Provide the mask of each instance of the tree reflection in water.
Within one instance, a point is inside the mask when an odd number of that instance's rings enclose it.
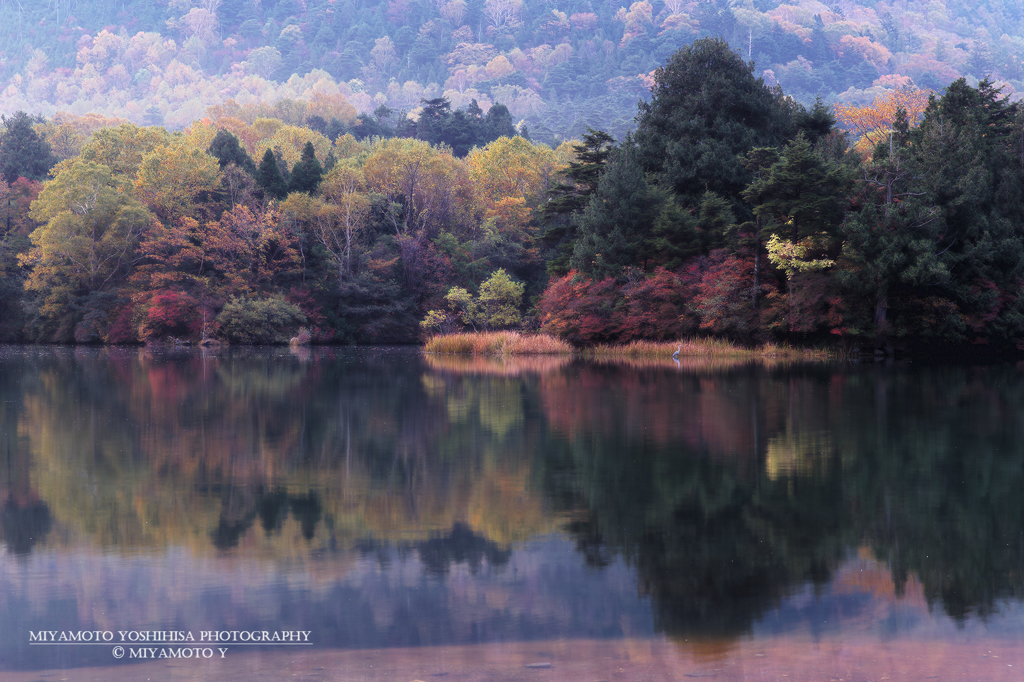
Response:
[[[0,468],[0,540],[15,555],[84,545],[123,552],[185,547],[196,556],[254,556],[269,560],[369,556],[384,568],[415,557],[425,574],[441,580],[462,566],[481,581],[485,573],[513,571],[503,591],[534,589],[514,581],[524,542],[567,535],[592,571],[610,571],[625,561],[635,573],[636,589],[653,604],[654,627],[671,634],[737,637],[777,610],[785,598],[808,585],[825,595],[837,570],[864,548],[889,567],[896,592],[915,576],[929,601],[957,619],[991,614],[1003,600],[1024,598],[1024,383],[1016,367],[701,366],[589,363],[562,358],[514,362],[425,360],[416,352],[314,350],[298,358],[283,351],[227,351],[214,356],[117,350],[7,350],[0,361],[0,422],[7,465]],[[422,643],[431,626],[409,614],[421,634],[394,630],[395,641]],[[446,637],[472,631],[453,622]],[[496,619],[486,632],[512,632]],[[615,636],[617,624],[600,631]]]

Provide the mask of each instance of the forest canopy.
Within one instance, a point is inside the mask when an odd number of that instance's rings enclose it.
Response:
[[[579,344],[709,334],[741,341],[830,341],[890,350],[893,345],[981,343],[1016,352],[1024,325],[1024,263],[1022,110],[991,81],[956,81],[939,93],[904,88],[862,107],[804,106],[767,81],[724,40],[707,38],[678,49],[652,76],[651,98],[639,105],[635,130],[620,140],[599,129],[553,148],[516,129],[504,105],[456,107],[445,97],[422,101],[418,118],[397,118],[383,105],[371,116],[377,135],[356,136],[351,108],[326,106],[324,98],[249,105],[227,102],[181,132],[93,116],[34,119],[19,111],[0,138],[0,160],[11,170],[3,245],[3,337],[8,340],[121,343],[218,338],[244,342],[415,342],[427,334],[458,329],[541,328]],[[49,168],[49,180],[40,183],[38,163]]]
[[[82,115],[89,113],[178,130],[203,117],[208,108],[232,100],[244,105],[317,98],[326,110],[343,101],[350,112],[310,112],[328,122],[333,115],[343,122],[360,114],[372,129],[374,112],[383,107],[397,115],[442,97],[461,110],[475,100],[485,114],[493,103],[503,103],[517,123],[524,120],[534,139],[553,144],[584,135],[589,125],[621,139],[630,128],[637,100],[647,98],[654,70],[680,48],[699,38],[722,37],[770,86],[777,84],[808,108],[819,95],[825,103],[864,107],[880,95],[909,86],[937,91],[963,76],[972,87],[987,76],[1007,93],[1020,92],[1024,83],[1024,18],[1014,3],[968,0],[909,3],[886,0],[636,0],[597,6],[572,0],[538,3],[507,0],[414,2],[410,0],[174,0],[167,2],[77,0],[73,3],[0,3],[0,21],[7,28],[0,37],[0,112],[34,111],[52,119],[61,111]]]

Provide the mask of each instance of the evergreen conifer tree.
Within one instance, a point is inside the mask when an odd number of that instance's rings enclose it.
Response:
[[[743,166],[742,155],[755,147],[781,145],[790,137],[795,106],[784,98],[780,90],[772,90],[753,75],[753,65],[746,63],[721,38],[699,39],[676,52],[665,65],[656,71],[652,100],[639,105],[635,138],[643,168],[651,173],[658,184],[678,195],[686,206],[697,206],[706,190],[724,197],[737,197],[751,179],[751,173]]]
[[[651,255],[649,246],[652,228],[669,199],[666,192],[648,182],[639,160],[635,147],[627,137],[626,142],[613,153],[599,182],[597,190],[591,197],[585,211],[577,217],[579,234],[570,263],[571,268],[595,277],[615,276],[626,266],[644,266]]]
[[[4,116],[0,118],[6,127],[0,144],[0,171],[8,183],[13,183],[20,177],[38,181],[45,179],[49,171],[58,161],[49,144],[38,135],[33,128],[32,118],[23,111],[19,111],[9,118]]]
[[[256,165],[245,149],[241,145],[237,137],[224,129],[220,129],[209,147],[208,152],[217,159],[222,170],[229,164],[233,163],[251,175],[255,175],[257,171]]]
[[[300,160],[294,165],[288,185],[288,192],[303,192],[309,194],[314,193],[319,186],[324,170],[315,155],[315,150],[311,142],[306,141]]]
[[[279,168],[276,157],[271,149],[267,149],[257,171],[256,178],[257,185],[262,189],[266,198],[282,199],[286,197],[288,192],[288,186]]]
[[[577,223],[573,218],[574,214],[585,209],[592,194],[597,190],[598,182],[613,148],[614,140],[609,134],[588,127],[581,144],[575,145],[577,161],[572,161],[563,172],[564,181],[557,183],[547,191],[547,202],[542,205],[540,213],[550,225],[542,238],[544,244],[557,251],[548,263],[548,272],[559,277],[569,271],[569,262],[574,250],[577,236]]]

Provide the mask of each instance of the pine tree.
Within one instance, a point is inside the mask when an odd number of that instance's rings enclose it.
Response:
[[[1021,192],[1024,170],[1020,126],[1024,113],[1019,104],[1010,102],[990,81],[984,80],[974,89],[961,78],[948,87],[942,97],[931,101],[919,126],[908,133],[918,168],[917,192],[928,192],[941,215],[944,230],[936,248],[946,269],[953,275],[944,287],[944,293],[953,301],[973,333],[983,338],[1015,343],[1024,329],[1019,300],[1020,282],[1024,277],[1024,242],[1019,227],[1024,221],[1024,197]]]
[[[627,138],[626,142],[614,152],[585,211],[577,217],[578,236],[570,262],[571,268],[595,277],[617,276],[623,268],[630,266],[644,266],[651,255],[649,247],[652,228],[668,202],[667,193],[648,183],[646,176],[639,162],[635,145]]]
[[[0,145],[0,171],[8,183],[13,183],[20,177],[38,181],[45,179],[49,171],[58,161],[47,142],[39,137],[33,128],[33,122],[30,116],[23,111],[19,111],[9,118],[0,116],[5,128]]]
[[[314,193],[319,186],[323,173],[322,167],[315,155],[315,150],[311,142],[306,141],[300,160],[294,165],[288,185],[288,192],[303,192],[309,194]]]
[[[513,137],[517,135],[513,119],[511,114],[505,105],[496,103],[488,111],[484,119],[485,133],[488,141],[496,139],[500,137]]]
[[[614,140],[609,134],[588,127],[581,144],[574,145],[577,161],[570,162],[569,167],[562,172],[565,181],[557,183],[547,191],[547,203],[541,205],[540,214],[550,224],[542,239],[546,246],[556,251],[548,263],[548,273],[559,276],[567,273],[577,236],[577,225],[572,215],[584,210],[592,194],[597,190],[598,182],[612,151]]]
[[[656,183],[679,196],[685,206],[696,206],[706,190],[724,197],[737,197],[751,179],[750,171],[743,166],[742,155],[756,147],[778,146],[788,139],[793,127],[792,120],[796,107],[783,97],[781,91],[771,89],[753,75],[753,64],[744,62],[723,39],[699,39],[676,52],[665,65],[656,71],[652,100],[639,105],[635,137],[643,169],[652,173]]]
[[[845,167],[825,159],[812,148],[805,134],[801,131],[796,138],[781,150],[781,157],[769,168],[765,177],[756,180],[743,191],[748,200],[759,198],[755,214],[775,217],[780,224],[788,226],[790,239],[795,244],[801,237],[813,234],[834,232],[843,217],[844,200],[850,188],[850,179]]]
[[[288,192],[288,186],[279,168],[276,157],[271,149],[267,149],[257,171],[256,178],[257,185],[261,187],[267,199],[282,199],[286,197]]]
[[[210,145],[208,152],[217,159],[222,170],[229,164],[233,163],[251,175],[255,175],[257,171],[256,165],[245,149],[241,146],[237,136],[221,128]]]
[[[949,271],[938,254],[943,232],[942,216],[934,204],[934,197],[918,184],[923,171],[909,146],[906,112],[900,108],[897,113],[895,129],[887,143],[881,143],[864,173],[861,211],[851,214],[843,224],[843,258],[848,266],[838,274],[840,282],[850,290],[867,295],[875,304],[871,323],[876,348],[888,347],[888,335],[892,330],[888,312],[891,298],[915,286],[940,285],[949,280]]]

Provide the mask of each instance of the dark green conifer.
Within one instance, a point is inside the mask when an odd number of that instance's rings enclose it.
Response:
[[[485,133],[489,141],[502,137],[513,137],[517,135],[513,118],[507,107],[503,104],[495,103],[488,111],[485,117]]]
[[[256,178],[257,185],[262,189],[266,198],[284,199],[288,192],[288,186],[280,170],[274,153],[271,149],[267,149],[257,171]]]
[[[315,154],[315,150],[311,142],[306,142],[300,159],[293,167],[288,185],[288,192],[301,192],[312,194],[318,189],[323,173],[323,169]]]
[[[686,206],[697,206],[706,191],[713,191],[724,197],[737,197],[752,177],[742,162],[742,155],[754,147],[782,145],[791,133],[794,104],[753,76],[753,63],[746,63],[722,38],[699,39],[676,52],[663,67],[656,71],[652,100],[639,105],[635,138],[644,169],[651,172],[659,185],[677,194]]]
[[[590,198],[586,210],[577,216],[578,236],[570,263],[571,268],[595,277],[616,276],[627,266],[644,267],[652,254],[650,248],[653,226],[669,200],[667,193],[649,183],[637,157],[635,145],[627,138],[626,142],[614,152],[607,164],[606,172],[601,176],[597,190]]]
[[[5,128],[0,144],[0,171],[8,183],[12,183],[20,177],[38,181],[45,179],[50,169],[59,161],[52,152],[50,145],[38,135],[32,127],[34,122],[30,116],[23,111],[19,111],[9,118],[5,116],[0,116]]]
[[[781,156],[769,169],[765,177],[755,180],[743,193],[750,198],[761,198],[755,213],[776,218],[780,224],[788,226],[788,234],[784,236],[795,243],[804,236],[823,232],[833,233],[844,215],[844,199],[850,189],[851,179],[845,167],[825,159],[813,149],[804,133],[800,132],[795,139],[782,149]]]
[[[233,163],[251,175],[255,175],[257,171],[256,165],[245,149],[241,145],[237,137],[224,129],[220,129],[209,147],[208,152],[217,159],[222,170],[229,164]]]
[[[614,145],[614,140],[609,134],[588,127],[588,131],[583,137],[582,143],[574,145],[577,161],[572,161],[563,172],[564,181],[556,183],[547,193],[547,201],[539,210],[549,226],[542,239],[547,246],[556,250],[548,265],[548,272],[557,276],[566,274],[575,245],[577,233],[577,224],[573,219],[573,214],[584,210],[592,194],[596,191],[599,179]]]

